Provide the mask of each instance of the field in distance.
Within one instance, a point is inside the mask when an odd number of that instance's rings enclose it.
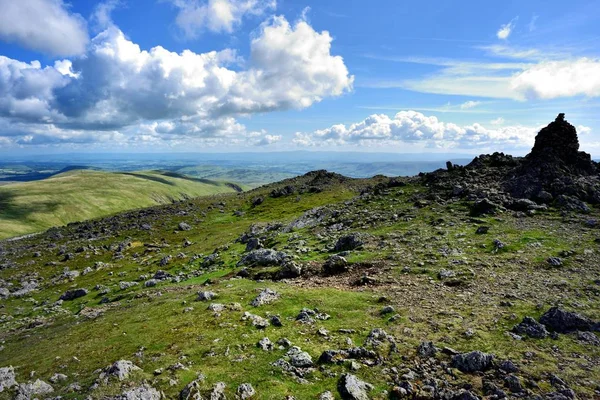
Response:
[[[196,178],[172,172],[147,171],[137,172],[108,172],[89,170],[75,170],[53,176],[45,180],[17,183],[0,186],[0,239],[42,231],[54,226],[110,215],[121,211],[167,203],[187,198],[240,191],[242,188],[232,183]]]

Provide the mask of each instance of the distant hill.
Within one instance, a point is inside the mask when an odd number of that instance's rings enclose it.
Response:
[[[41,231],[51,227],[98,217],[110,215],[121,211],[167,203],[187,198],[224,193],[242,191],[239,186],[231,183],[195,178],[169,172],[149,171],[120,173],[97,171],[86,169],[72,169],[67,172],[54,175],[47,179],[29,182],[16,183],[0,186],[0,239]]]

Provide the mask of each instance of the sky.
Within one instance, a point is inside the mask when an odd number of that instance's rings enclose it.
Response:
[[[0,0],[0,155],[84,152],[187,152],[351,151],[413,153],[478,153],[501,151],[519,155],[527,153],[540,129],[562,112],[579,131],[581,149],[600,156],[600,9],[596,0],[544,1],[398,0],[302,0]]]

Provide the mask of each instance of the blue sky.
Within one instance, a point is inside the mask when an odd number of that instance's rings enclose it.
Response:
[[[499,150],[523,155],[532,144],[537,131],[562,111],[578,129],[583,150],[600,155],[600,9],[594,1],[404,1],[178,0],[130,0],[84,1],[42,0],[0,0],[0,152],[11,153],[93,151],[108,152],[336,150],[402,152],[478,153]]]

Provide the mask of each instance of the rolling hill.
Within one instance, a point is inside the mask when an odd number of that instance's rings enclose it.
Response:
[[[194,178],[171,172],[150,171],[118,173],[87,170],[72,170],[43,180],[5,185],[0,187],[0,239],[41,231],[51,227],[88,219],[110,215],[121,211],[167,203],[187,198],[240,191],[240,187],[230,183]]]

